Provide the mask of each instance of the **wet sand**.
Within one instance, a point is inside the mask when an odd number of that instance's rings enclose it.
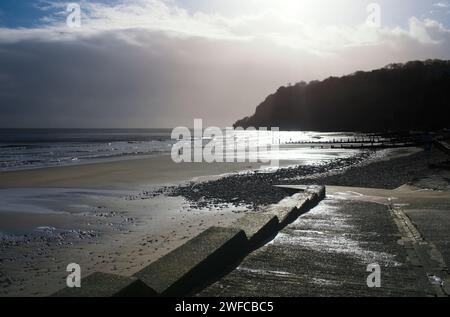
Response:
[[[112,272],[117,274],[130,275],[167,253],[210,226],[230,224],[247,208],[223,204],[202,209],[192,208],[192,203],[182,197],[151,196],[146,193],[153,191],[156,184],[171,184],[188,180],[210,178],[211,176],[258,168],[261,164],[173,164],[168,157],[156,158],[28,171],[0,173],[0,197],[5,204],[0,210],[0,296],[45,296],[65,286],[66,266],[70,263],[81,264],[83,277],[94,271]],[[28,191],[28,199],[23,199],[23,191]],[[41,207],[30,212],[30,206]],[[221,191],[226,189],[216,188]]]
[[[206,210],[191,210],[186,202],[181,198],[158,197],[150,199],[128,198],[132,196],[118,196],[113,199],[100,199],[90,206],[81,206],[71,212],[54,211],[45,213],[0,212],[0,227],[14,232],[0,236],[0,296],[46,296],[65,286],[66,267],[70,262],[81,265],[83,276],[98,271],[130,275],[172,250],[210,226],[225,225],[235,220],[240,215],[224,208],[216,211]],[[83,201],[83,195],[78,198]]]
[[[66,266],[70,263],[77,263],[81,265],[84,276],[90,272],[99,271],[130,275],[209,227],[229,224],[239,217],[235,209],[222,206],[216,210],[192,210],[188,202],[182,198],[172,197],[148,197],[145,193],[154,189],[157,184],[171,184],[245,170],[259,168],[260,164],[241,163],[229,164],[174,164],[169,156],[66,167],[0,173],[0,265],[0,296],[45,296],[65,286]]]
[[[0,172],[0,188],[48,187],[71,188],[109,188],[113,189],[122,188],[139,188],[143,185],[160,184],[177,182],[191,179],[197,177],[230,173],[246,170],[258,169],[262,165],[259,163],[215,163],[211,164],[203,163],[185,163],[177,164],[173,162],[169,156],[163,156],[150,158],[126,160],[111,162],[62,167],[58,167],[30,170],[4,172]]]

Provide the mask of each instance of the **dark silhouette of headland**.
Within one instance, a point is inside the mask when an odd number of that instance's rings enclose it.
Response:
[[[450,100],[450,61],[434,60],[414,61],[403,64],[391,64],[383,68],[367,72],[360,71],[343,77],[331,77],[322,81],[300,82],[294,85],[280,87],[277,92],[267,97],[256,109],[255,114],[237,121],[233,127],[278,127],[283,130],[326,131],[349,131],[372,132],[421,130],[436,130],[448,127],[449,121],[448,100]]]

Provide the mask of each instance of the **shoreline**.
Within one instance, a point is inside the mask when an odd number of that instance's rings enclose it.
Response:
[[[126,160],[103,163],[94,163],[72,166],[51,167],[39,169],[15,171],[0,172],[0,189],[11,188],[31,188],[35,187],[58,188],[125,189],[139,189],[143,186],[150,185],[160,185],[180,182],[198,177],[238,172],[244,170],[251,170],[258,169],[261,164],[257,163],[216,163],[212,164],[202,163],[188,163],[176,164],[170,158],[170,154],[156,157]]]
[[[257,211],[261,207],[276,203],[286,197],[286,192],[272,185],[302,184],[327,185],[329,177],[336,175],[345,175],[348,171],[361,169],[371,164],[401,160],[405,157],[418,155],[423,150],[416,148],[409,148],[392,151],[364,151],[351,157],[341,158],[319,164],[288,166],[272,172],[253,171],[247,173],[231,175],[217,179],[198,183],[194,182],[190,183],[164,187],[156,191],[156,195],[164,194],[173,197],[182,196],[191,202],[191,206],[195,208],[209,208],[228,203],[232,204],[236,207],[243,205],[252,210]]]
[[[82,264],[84,275],[96,271],[126,275],[130,275],[172,250],[210,226],[225,225],[229,224],[241,216],[243,212],[252,212],[251,206],[242,206],[242,201],[232,201],[227,204],[216,204],[199,205],[183,196],[148,195],[154,187],[147,184],[148,189],[140,187],[129,191],[131,195],[105,199],[93,200],[89,203],[93,209],[71,214],[71,225],[81,227],[65,234],[60,231],[53,232],[51,228],[45,228],[35,236],[31,235],[21,240],[3,241],[0,246],[1,253],[0,262],[0,296],[28,295],[35,296],[45,296],[64,286],[66,275],[65,266],[70,262]],[[287,176],[300,173],[301,167],[292,167],[273,172],[254,172],[230,175],[216,179],[193,183],[216,187],[213,197],[231,180],[246,178],[255,185],[254,190],[247,188],[252,194],[246,196],[253,201],[257,195],[263,197],[266,193],[264,187],[271,186],[270,182],[261,183],[261,178],[268,179],[268,175],[282,175]],[[377,159],[364,165],[347,166],[350,172],[343,171],[339,176],[348,173],[359,173],[368,177],[365,169],[373,173],[379,167],[371,168],[372,164],[382,164],[399,166],[399,161],[403,166],[414,157],[422,153],[409,154],[405,152],[399,156],[395,155],[388,160]],[[89,191],[84,189],[79,199],[83,201]],[[269,198],[276,202],[279,196],[275,195]],[[320,177],[315,180],[319,182],[328,180]],[[331,169],[331,165],[324,164],[324,169]],[[312,179],[306,179],[305,183],[312,184]],[[38,216],[46,220],[46,213]],[[191,185],[182,183],[178,188]],[[384,172],[383,177],[390,177]],[[353,159],[347,159],[350,164]],[[59,215],[51,214],[53,218]],[[59,214],[62,218],[68,216]],[[92,222],[89,227],[86,222]],[[294,182],[300,184],[299,179]],[[74,181],[80,185],[79,180]]]

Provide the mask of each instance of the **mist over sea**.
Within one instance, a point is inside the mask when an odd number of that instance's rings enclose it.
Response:
[[[0,171],[8,171],[85,164],[155,156],[170,155],[172,147],[178,140],[171,139],[172,129],[0,129]],[[325,133],[315,132],[281,131],[276,133],[260,131],[234,131],[232,136],[235,141],[250,144],[262,140],[268,144],[275,143],[280,144],[280,148],[269,151],[264,159],[292,160],[304,164],[308,164],[340,157],[345,157],[352,154],[357,150],[311,148],[310,146],[298,146],[294,148],[284,147],[287,143],[300,141],[323,142],[330,140],[337,140],[355,137],[355,133]],[[211,139],[204,138],[203,144],[211,142],[224,142],[224,137],[218,137]]]

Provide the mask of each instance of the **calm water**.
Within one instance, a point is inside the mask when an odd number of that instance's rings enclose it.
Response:
[[[131,158],[136,158],[169,154],[173,145],[176,141],[171,139],[171,129],[103,129],[97,130],[87,129],[0,129],[0,170],[4,171],[11,170],[30,169],[57,166],[64,166]],[[251,144],[257,139],[264,140],[268,143],[277,142],[283,144],[293,141],[323,141],[351,137],[355,134],[306,132],[280,132],[274,135],[269,132],[261,132],[249,131],[247,132],[236,132],[235,142],[244,142]],[[352,155],[355,151],[341,150],[329,150],[311,149],[307,147],[283,148],[267,153],[268,157],[289,160],[296,160],[307,163],[331,159],[335,157]],[[216,138],[213,141],[224,141],[220,138]],[[204,143],[212,141],[210,140],[204,140]]]

